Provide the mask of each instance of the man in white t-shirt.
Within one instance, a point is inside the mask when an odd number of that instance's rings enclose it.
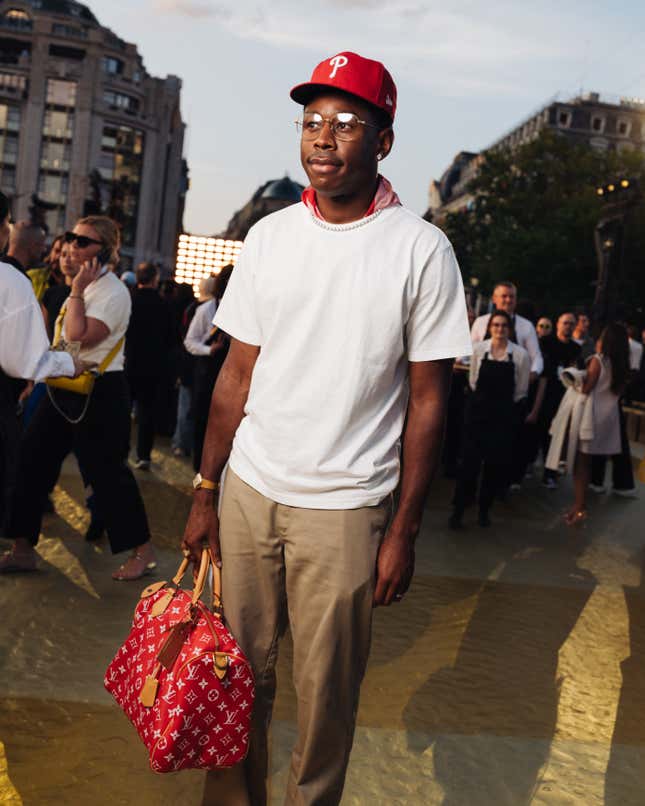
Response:
[[[531,383],[543,372],[543,361],[535,328],[533,323],[515,313],[517,302],[517,290],[514,284],[506,280],[497,284],[493,290],[492,301],[495,309],[505,311],[512,317],[515,337],[510,339],[526,349],[531,360]],[[477,318],[472,326],[471,332],[472,342],[484,341],[487,337],[487,332],[490,314],[485,314]]]
[[[183,543],[196,562],[206,542],[222,566],[227,621],[255,670],[256,698],[249,754],[244,766],[208,776],[204,804],[266,803],[267,732],[275,688],[277,642],[288,622],[294,645],[293,675],[298,701],[298,734],[287,785],[288,804],[339,803],[352,742],[360,685],[368,656],[373,606],[401,601],[413,577],[414,551],[429,483],[438,462],[453,358],[471,352],[462,280],[451,245],[442,232],[402,207],[390,184],[378,174],[378,164],[392,149],[397,87],[383,65],[346,51],[324,61],[315,69],[311,81],[293,88],[291,98],[303,105],[301,161],[312,185],[303,193],[303,202],[264,218],[250,230],[214,323],[232,337],[231,348],[216,385],[197,488]],[[212,497],[226,462],[219,521]],[[401,481],[397,511],[391,519],[392,495]]]

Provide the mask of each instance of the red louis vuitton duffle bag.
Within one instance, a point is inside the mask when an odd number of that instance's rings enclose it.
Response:
[[[133,724],[148,749],[151,768],[159,773],[191,768],[214,769],[231,767],[243,760],[248,752],[249,734],[254,695],[254,680],[249,664],[233,637],[222,622],[220,572],[205,549],[192,595],[178,587],[190,563],[185,558],[171,583],[157,582],[145,589],[136,608],[130,634],[108,667],[104,684]],[[200,601],[209,568],[213,568],[213,611]]]

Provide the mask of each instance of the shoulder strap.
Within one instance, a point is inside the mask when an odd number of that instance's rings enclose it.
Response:
[[[117,355],[124,342],[125,337],[123,335],[119,340],[113,347],[99,365],[97,369],[98,373],[103,375],[107,369]]]
[[[55,322],[54,333],[52,344],[53,347],[56,347],[59,343],[61,339],[62,335],[63,324],[67,306],[67,300],[65,300],[60,310]]]

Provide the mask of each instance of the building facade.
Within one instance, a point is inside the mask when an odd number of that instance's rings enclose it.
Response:
[[[592,91],[564,101],[552,99],[507,133],[495,141],[487,150],[506,148],[516,148],[537,138],[542,130],[548,129],[577,142],[586,143],[598,151],[608,151],[645,150],[645,100],[628,98],[610,99]],[[444,215],[466,209],[473,200],[467,185],[475,177],[484,158],[484,153],[459,152],[439,182],[433,181],[430,186],[429,203],[433,216],[440,219]]]
[[[151,259],[169,266],[173,264],[187,184],[187,168],[183,158],[184,125],[180,110],[181,80],[174,75],[161,79],[148,75],[135,45],[126,42],[100,24],[88,7],[71,0],[0,0],[0,189],[13,199],[13,215],[16,220],[28,218],[34,194],[46,204],[45,220],[52,235],[71,227],[79,216],[96,212],[112,216],[122,227],[124,267]]]

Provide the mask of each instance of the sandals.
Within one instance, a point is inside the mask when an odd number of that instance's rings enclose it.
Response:
[[[0,573],[26,573],[35,572],[37,569],[35,552],[27,554],[21,553],[11,550],[3,554],[0,558]]]
[[[116,581],[134,581],[139,579],[155,570],[157,565],[156,561],[150,559],[137,552],[130,556],[124,564],[119,567],[119,569],[112,574],[112,578]]]
[[[577,510],[573,510],[568,512],[564,515],[564,521],[567,526],[574,527],[578,527],[583,525],[587,518],[587,511],[585,510],[575,511]]]

